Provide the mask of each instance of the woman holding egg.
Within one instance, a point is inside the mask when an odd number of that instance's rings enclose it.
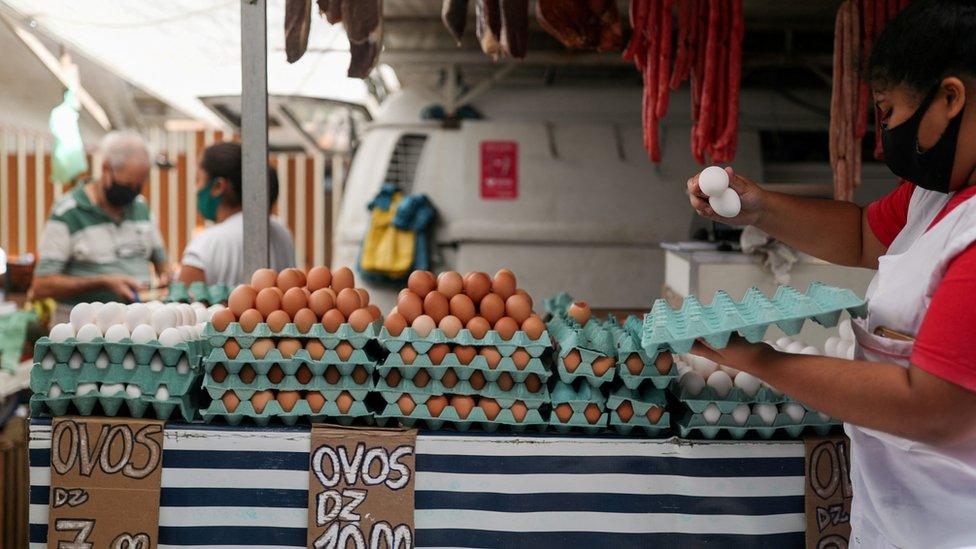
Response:
[[[778,239],[812,255],[837,264],[877,269],[868,291],[869,316],[853,323],[857,342],[854,361],[782,352],[735,337],[726,348],[712,349],[699,341],[693,353],[760,377],[779,390],[831,416],[844,420],[851,440],[851,479],[854,490],[851,545],[866,547],[955,547],[976,545],[976,291],[976,114],[976,3],[960,0],[917,0],[890,21],[874,45],[867,68],[881,122],[885,163],[903,181],[894,192],[863,209],[852,203],[801,198],[769,191],[725,168],[734,197],[725,196],[714,171],[688,180],[691,204],[701,216],[735,225],[754,225]]]

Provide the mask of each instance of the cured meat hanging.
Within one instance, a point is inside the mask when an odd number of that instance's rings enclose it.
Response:
[[[294,63],[306,53],[311,21],[311,0],[287,0],[285,4],[285,11],[284,24],[286,59],[288,63]]]
[[[496,60],[500,57],[502,51],[499,37],[501,30],[501,11],[500,0],[475,0],[475,12],[476,34],[483,52]]]
[[[468,12],[468,0],[443,0],[442,9],[442,22],[454,38],[459,48],[462,44],[462,39],[466,25]]]
[[[383,8],[383,0],[342,0],[341,8],[342,12],[342,21],[350,42],[351,59],[349,68],[347,73],[349,77],[366,78],[378,62],[379,55],[382,48],[383,26],[382,16]]]
[[[501,16],[500,44],[503,52],[510,57],[521,59],[526,57],[528,46],[528,17],[529,7],[528,0],[500,0]]]
[[[615,0],[537,0],[536,5],[536,17],[541,27],[548,33],[569,49],[595,49],[602,52],[611,51],[619,51],[622,45],[622,31],[618,9]]]

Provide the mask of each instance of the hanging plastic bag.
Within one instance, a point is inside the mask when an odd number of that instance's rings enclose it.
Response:
[[[63,103],[52,109],[49,120],[49,128],[54,137],[54,143],[52,152],[51,173],[52,180],[57,183],[70,183],[78,176],[88,171],[88,163],[78,125],[79,113],[79,104],[72,90],[65,91]]]
[[[411,231],[399,229],[394,225],[393,220],[403,196],[393,185],[385,185],[370,205],[370,225],[364,238],[360,260],[360,271],[365,275],[371,275],[388,280],[398,280],[408,276],[414,263],[415,241],[415,234]]]

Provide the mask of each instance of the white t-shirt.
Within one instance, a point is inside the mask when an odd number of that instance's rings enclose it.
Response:
[[[205,229],[186,246],[181,264],[204,270],[207,285],[222,284],[233,286],[249,281],[249,275],[245,276],[243,262],[243,214],[239,212],[219,223]],[[277,270],[295,266],[295,249],[293,240],[287,228],[275,217],[271,217],[269,225],[270,267]]]

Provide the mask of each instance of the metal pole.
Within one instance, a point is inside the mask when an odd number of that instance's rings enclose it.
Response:
[[[241,6],[242,78],[242,115],[241,130],[243,162],[242,168],[243,186],[244,270],[246,274],[269,265],[268,123],[267,70],[267,43],[266,0],[242,0]]]

